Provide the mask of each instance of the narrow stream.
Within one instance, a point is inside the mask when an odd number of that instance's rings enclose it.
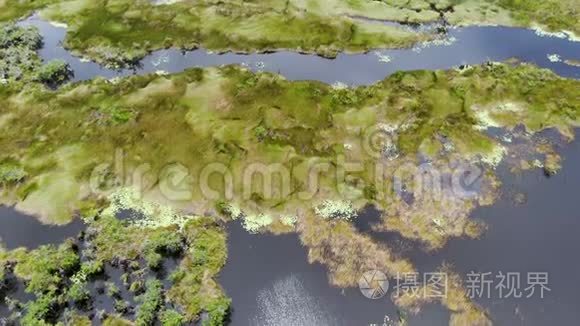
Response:
[[[117,70],[108,69],[93,62],[84,61],[74,56],[61,46],[67,32],[65,28],[54,26],[35,15],[18,23],[24,26],[37,26],[44,39],[44,47],[39,51],[43,60],[61,59],[69,63],[75,74],[74,81],[87,80],[100,76],[107,78],[163,71],[170,73],[179,72],[191,67],[205,67],[229,64],[243,64],[255,71],[267,71],[281,74],[290,80],[316,80],[328,83],[341,82],[350,85],[367,85],[383,79],[396,71],[402,71],[424,69],[445,69],[466,64],[479,64],[488,61],[501,61],[511,58],[515,58],[547,68],[564,77],[580,78],[580,67],[569,66],[563,62],[551,62],[547,56],[551,54],[558,54],[563,60],[570,59],[580,60],[580,43],[553,37],[541,37],[531,30],[518,28],[496,27],[470,27],[449,29],[448,40],[453,40],[450,45],[418,46],[412,49],[403,49],[374,51],[367,54],[341,54],[335,59],[327,59],[317,56],[284,51],[275,53],[246,55],[233,53],[215,54],[202,49],[186,52],[175,49],[160,50],[152,53],[143,59],[137,68]]]

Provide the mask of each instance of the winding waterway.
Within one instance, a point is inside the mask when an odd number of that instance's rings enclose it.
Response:
[[[361,231],[368,232],[379,241],[397,244],[421,271],[431,271],[444,261],[451,263],[463,275],[470,272],[549,272],[551,290],[545,298],[493,299],[480,298],[476,301],[489,310],[496,325],[574,325],[580,318],[580,297],[576,291],[580,288],[580,262],[573,258],[580,247],[580,214],[577,209],[577,185],[580,180],[580,144],[576,142],[560,148],[564,159],[563,170],[557,175],[548,179],[537,169],[516,177],[501,165],[497,171],[503,182],[502,191],[506,194],[516,190],[527,194],[527,202],[517,206],[505,195],[494,206],[478,208],[473,215],[486,221],[490,228],[480,240],[453,240],[441,251],[429,254],[410,246],[394,234],[370,232],[365,224],[378,219],[378,213],[368,208],[357,222]],[[252,69],[279,73],[292,80],[317,80],[330,83],[339,81],[351,85],[371,84],[399,70],[442,69],[462,65],[517,58],[552,70],[563,77],[580,78],[580,68],[548,60],[548,54],[557,54],[563,59],[580,59],[580,43],[557,38],[541,37],[526,29],[495,27],[471,27],[451,29],[448,36],[456,40],[449,45],[410,49],[387,50],[365,54],[342,54],[332,60],[316,56],[285,52],[246,55],[229,53],[220,55],[201,50],[183,52],[173,49],[156,51],[144,58],[140,66],[133,69],[113,70],[75,57],[61,46],[66,30],[32,16],[18,24],[38,26],[44,38],[44,47],[39,52],[44,60],[61,59],[69,63],[74,71],[76,82],[100,76],[108,78],[153,72],[160,70],[172,73],[196,66],[203,67],[227,64],[243,64]],[[229,234],[229,260],[219,279],[233,301],[232,325],[355,325],[382,324],[386,315],[396,320],[397,309],[388,299],[370,300],[362,296],[358,289],[340,289],[329,287],[324,266],[308,263],[306,249],[301,246],[296,235],[250,235],[236,223],[228,226]],[[31,248],[42,244],[57,243],[76,234],[83,227],[79,221],[66,226],[46,226],[9,208],[0,208],[0,239],[9,248],[23,246]],[[447,325],[450,313],[436,305],[427,305],[421,314],[410,318],[410,325]]]
[[[448,40],[456,40],[445,46],[418,46],[412,49],[382,50],[364,54],[340,54],[336,59],[328,59],[313,55],[284,52],[251,55],[230,53],[222,54],[215,54],[202,49],[185,52],[175,49],[160,50],[152,53],[143,59],[137,68],[116,70],[109,69],[93,62],[88,62],[74,56],[61,46],[67,32],[65,28],[52,25],[36,16],[32,16],[18,24],[25,26],[37,26],[44,38],[44,46],[39,53],[44,60],[61,59],[69,63],[75,74],[74,80],[87,80],[100,76],[108,78],[161,71],[172,73],[179,72],[191,67],[205,67],[229,64],[243,64],[256,71],[260,70],[278,73],[290,80],[316,80],[328,83],[341,82],[350,85],[367,85],[383,79],[396,71],[426,69],[445,69],[466,64],[479,64],[488,61],[501,61],[511,58],[517,58],[552,70],[561,76],[576,78],[580,78],[580,67],[569,66],[563,62],[551,62],[547,56],[551,54],[558,54],[562,60],[571,59],[580,60],[580,43],[554,37],[540,37],[532,30],[517,28],[495,27],[470,27],[449,29]]]

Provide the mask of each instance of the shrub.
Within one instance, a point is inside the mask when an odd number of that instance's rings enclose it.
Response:
[[[22,181],[27,175],[26,171],[22,168],[16,164],[12,163],[4,163],[0,165],[0,183],[5,184],[3,185],[16,183]]]
[[[69,289],[67,293],[67,298],[72,301],[78,304],[84,303],[88,301],[90,298],[90,294],[86,287],[86,283],[73,283]]]
[[[164,326],[179,326],[183,325],[185,321],[183,316],[178,312],[174,310],[165,310],[161,315],[161,324]]]
[[[152,325],[155,320],[157,312],[162,305],[163,295],[162,285],[160,281],[155,279],[149,279],[146,284],[146,292],[138,298],[142,302],[138,310],[135,323],[139,326],[142,325]]]
[[[68,63],[57,59],[58,60],[53,60],[44,65],[39,68],[37,72],[36,79],[41,82],[49,84],[60,84],[68,80],[72,75],[72,71]]]

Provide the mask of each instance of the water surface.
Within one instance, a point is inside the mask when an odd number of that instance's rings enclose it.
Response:
[[[383,79],[396,71],[424,69],[446,69],[466,64],[479,64],[488,61],[503,61],[510,58],[515,58],[549,69],[562,76],[576,78],[580,77],[580,67],[569,66],[563,62],[552,62],[546,57],[550,54],[559,54],[562,59],[580,59],[580,43],[553,37],[540,37],[533,30],[519,28],[497,27],[469,27],[449,29],[448,40],[456,40],[447,46],[417,46],[412,49],[405,49],[372,51],[366,54],[341,54],[335,59],[327,59],[315,55],[301,54],[286,51],[263,54],[215,54],[202,49],[185,52],[175,49],[171,49],[155,51],[143,59],[138,67],[120,70],[108,69],[93,62],[86,62],[74,56],[61,46],[67,29],[54,26],[36,16],[32,16],[18,24],[25,26],[30,25],[38,27],[44,39],[44,47],[39,51],[43,60],[62,59],[69,63],[75,74],[74,80],[87,80],[100,76],[108,78],[161,71],[173,73],[192,67],[207,67],[228,64],[243,64],[255,71],[267,71],[281,74],[290,80],[316,80],[328,83],[342,82],[351,85],[367,85]],[[391,62],[382,62],[379,56],[387,56]]]
[[[40,245],[51,244],[59,244],[68,238],[72,237],[76,237],[85,226],[83,222],[79,219],[75,219],[70,223],[66,225],[50,225],[42,224],[37,218],[17,212],[13,207],[0,206],[0,242],[8,249],[12,249],[20,247],[25,247],[29,249],[34,249]]]

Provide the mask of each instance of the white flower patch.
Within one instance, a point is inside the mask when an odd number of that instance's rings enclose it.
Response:
[[[507,103],[502,103],[498,105],[497,110],[501,111],[516,112],[520,112],[522,111],[522,107],[515,103],[511,102],[505,102]]]
[[[157,58],[158,59],[153,59],[152,58],[151,63],[155,68],[163,63],[167,63],[169,62],[169,58],[167,55],[163,55]]]
[[[453,143],[451,141],[447,141],[443,143],[443,147],[444,151],[449,152],[453,152],[455,151],[455,147]]]
[[[382,53],[378,51],[375,51],[374,53],[377,57],[379,60],[379,62],[386,63],[390,63],[392,60],[393,59],[389,56]]]
[[[349,86],[344,83],[337,81],[330,86],[335,90],[347,89],[348,87]]]
[[[501,137],[502,141],[506,142],[507,143],[511,143],[513,140],[513,136],[510,134],[506,134]]]
[[[229,215],[234,220],[242,216],[243,212],[242,211],[237,205],[230,203],[226,205],[225,210]]]
[[[257,215],[253,215],[245,216],[243,222],[243,226],[247,231],[251,233],[255,233],[262,229],[263,228],[273,223],[273,219],[271,216],[264,214],[259,214]]]
[[[507,150],[504,146],[500,145],[496,145],[491,153],[490,153],[483,155],[481,161],[491,167],[495,168],[503,159],[503,158],[507,152]]]
[[[574,32],[566,30],[563,30],[559,32],[551,32],[547,31],[541,27],[539,26],[534,26],[532,28],[537,36],[544,37],[551,37],[563,39],[566,39],[573,42],[580,42],[580,37],[575,34]]]
[[[386,123],[379,123],[378,126],[379,129],[387,133],[392,133],[396,132],[399,128],[396,124]]]
[[[113,216],[122,211],[130,211],[132,214],[129,222],[135,226],[146,228],[153,228],[166,227],[176,225],[181,229],[190,220],[196,217],[190,216],[180,214],[168,206],[144,200],[138,190],[132,187],[126,187],[118,190],[109,196],[110,205],[103,212],[103,214]]]
[[[290,215],[286,215],[281,217],[280,220],[283,225],[290,226],[294,226],[297,222],[298,218],[295,216]]]
[[[157,6],[160,5],[169,5],[181,2],[183,0],[157,0],[153,1],[153,4]]]
[[[156,75],[161,76],[165,76],[169,74],[167,71],[163,70],[156,70],[155,73]]]
[[[453,37],[449,37],[447,38],[440,38],[428,41],[425,41],[420,43],[411,50],[415,52],[419,53],[424,49],[434,46],[449,46],[454,44],[457,40],[457,38]]]
[[[339,219],[350,220],[356,217],[356,211],[352,203],[353,202],[342,200],[325,200],[319,205],[315,207],[315,213],[320,216],[327,219]]]
[[[475,128],[473,129],[480,130],[486,130],[490,127],[498,127],[501,125],[490,116],[490,112],[486,110],[480,108],[474,112],[475,116],[479,123],[473,127]]]
[[[50,21],[49,24],[55,27],[60,28],[66,28],[64,29],[68,28],[68,25],[65,23],[53,21]]]
[[[557,54],[548,54],[547,57],[549,61],[555,63],[560,62],[562,61],[561,57]]]

